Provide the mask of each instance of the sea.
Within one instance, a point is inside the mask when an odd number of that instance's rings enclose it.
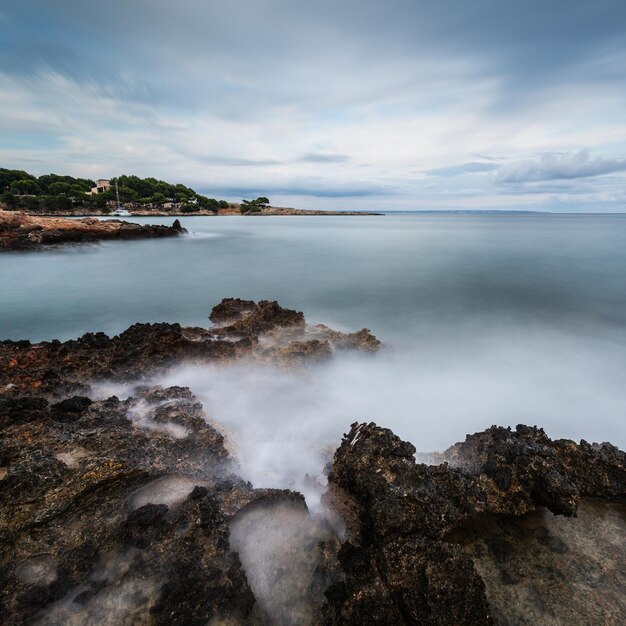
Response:
[[[157,383],[189,385],[204,403],[208,419],[220,426],[231,440],[243,474],[258,486],[295,487],[305,491],[318,479],[338,442],[354,421],[371,421],[389,428],[424,452],[442,450],[471,433],[493,426],[539,425],[552,437],[626,445],[626,215],[405,213],[370,216],[182,217],[186,237],[116,242],[0,255],[0,338],[42,340],[75,338],[90,330],[116,334],[136,322],[171,322],[208,327],[210,309],[224,297],[276,300],[283,306],[304,311],[307,321],[347,331],[368,327],[384,344],[377,356],[341,354],[328,363],[300,372],[247,366],[179,368]],[[136,222],[172,224],[173,218],[129,218]],[[117,383],[96,391],[123,394]]]

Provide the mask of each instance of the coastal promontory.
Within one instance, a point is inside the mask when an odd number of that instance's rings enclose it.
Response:
[[[120,240],[177,236],[185,231],[176,219],[172,226],[156,225],[142,225],[114,219],[102,220],[93,217],[89,218],[73,219],[61,217],[45,217],[29,215],[23,213],[0,210],[0,251],[13,250],[31,250],[52,245],[79,243],[92,243],[104,240]]]

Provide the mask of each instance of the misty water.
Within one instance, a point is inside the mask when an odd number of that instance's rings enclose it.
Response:
[[[16,339],[67,339],[98,329],[113,335],[135,322],[177,321],[183,324],[207,325],[210,308],[225,297],[278,300],[282,305],[304,311],[308,321],[347,331],[368,326],[386,347],[375,357],[344,355],[304,373],[245,366],[179,368],[161,383],[188,385],[204,402],[208,415],[223,428],[241,465],[241,473],[258,486],[298,487],[314,503],[321,489],[323,465],[351,422],[367,420],[389,427],[422,451],[439,450],[488,425],[538,424],[551,436],[626,444],[626,215],[405,214],[380,216],[182,218],[190,234],[182,238],[110,243],[30,253],[5,254],[0,257],[0,337]],[[172,219],[135,219],[131,221],[171,223]]]

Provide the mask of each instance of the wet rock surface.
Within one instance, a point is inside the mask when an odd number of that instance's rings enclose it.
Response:
[[[230,546],[230,522],[269,507],[297,507],[301,518],[309,519],[303,496],[291,491],[256,488],[239,478],[222,436],[187,387],[163,387],[145,382],[183,362],[212,363],[239,359],[286,364],[314,359],[320,346],[310,343],[303,314],[266,301],[229,307],[230,300],[217,306],[212,317],[223,324],[213,329],[185,328],[177,324],[136,324],[115,338],[96,332],[68,342],[3,341],[0,348],[0,623],[39,624],[264,624],[276,621],[266,605],[255,599],[238,555]],[[298,598],[293,610],[288,597],[283,594],[285,619],[297,621],[297,615],[311,615],[324,591],[308,582],[296,587]],[[124,383],[130,397],[101,399],[92,386],[101,381]],[[290,590],[288,563],[277,556],[270,577],[286,590]],[[303,533],[294,535],[292,554],[300,537],[308,537],[303,562],[316,550],[317,523]],[[325,344],[325,358],[345,336],[339,333]],[[360,335],[379,345],[368,330]],[[290,337],[277,337],[288,328]]]
[[[87,333],[78,339],[61,342],[56,340],[32,344],[28,341],[0,341],[0,392],[7,395],[5,402],[26,402],[25,396],[33,396],[32,402],[43,402],[38,397],[52,395],[79,396],[96,380],[124,381],[144,379],[164,372],[170,367],[184,363],[215,363],[246,359],[259,362],[290,365],[325,360],[337,351],[350,350],[376,352],[381,344],[367,328],[354,333],[341,333],[320,325],[312,327],[306,324],[303,313],[285,308],[272,301],[253,302],[235,299],[225,299],[213,309],[210,318],[220,324],[211,328],[184,327],[176,323],[135,324],[116,336],[110,337],[103,333]]]
[[[96,623],[205,624],[214,617],[246,623],[266,623],[266,615],[256,604],[238,557],[229,547],[229,522],[252,503],[297,503],[304,507],[302,496],[292,492],[268,489],[258,490],[236,477],[221,434],[208,423],[201,406],[186,388],[138,388],[135,396],[123,401],[113,397],[103,401],[93,401],[71,420],[56,420],[51,404],[47,410],[35,405],[27,419],[4,427],[0,439],[1,464],[9,469],[0,483],[0,530],[1,558],[0,579],[1,622],[15,624],[75,624]],[[187,436],[174,438],[165,430],[149,428],[146,422],[138,424],[132,409],[149,406],[153,415],[165,405],[169,406],[169,418],[186,427]]]
[[[521,517],[503,516],[481,517],[461,528],[447,538],[461,546],[470,557],[484,582],[486,595],[496,622],[503,625],[524,624],[603,624],[616,626],[622,623],[626,612],[626,544],[623,537],[626,524],[626,508],[623,504],[583,498],[579,505],[576,518],[557,517],[542,508]]]
[[[96,332],[68,342],[0,341],[0,623],[23,624],[435,624],[620,624],[624,615],[626,455],[612,445],[549,439],[541,429],[519,425],[515,430],[494,427],[466,438],[443,453],[424,456],[429,464],[415,462],[416,447],[376,424],[354,424],[338,448],[329,471],[325,516],[310,515],[301,494],[290,490],[258,489],[240,478],[221,431],[189,389],[154,384],[170,367],[183,363],[228,363],[238,360],[292,367],[325,360],[343,349],[374,353],[381,343],[366,329],[350,334],[307,324],[302,313],[283,308],[275,302],[226,299],[211,312],[212,328],[191,328],[173,324],[136,324],[114,338]],[[129,397],[94,392],[102,382],[124,383]]]
[[[520,519],[522,525],[538,513],[550,521],[556,515],[575,516],[583,496],[599,498],[607,502],[623,502],[626,497],[626,454],[608,444],[596,445],[550,440],[541,429],[519,426],[516,430],[494,427],[450,448],[440,458],[449,460],[439,465],[417,464],[414,459],[415,447],[375,424],[355,424],[336,452],[326,499],[329,506],[345,517],[348,537],[336,553],[341,567],[335,583],[326,593],[328,600],[319,619],[326,624],[370,623],[375,624],[504,624],[540,623],[519,612],[503,610],[509,600],[505,589],[520,577],[515,567],[496,577],[492,571],[494,563],[501,564],[515,559],[526,560],[539,569],[541,560],[528,547],[519,549],[500,534],[484,530],[502,520]],[[477,566],[467,533],[473,524],[484,532],[481,537],[491,557]],[[556,623],[611,623],[617,607],[625,608],[623,597],[612,601],[599,622],[587,622],[584,618],[553,614]],[[576,590],[576,579],[563,577],[561,588],[545,587],[538,595],[558,594],[553,604],[565,603]],[[601,587],[582,602],[588,609],[597,605],[609,591]],[[544,535],[553,553],[566,550],[564,541]],[[622,519],[621,536],[626,527]]]
[[[69,219],[65,218],[32,216],[21,213],[0,210],[0,251],[17,250],[32,250],[55,245],[82,243],[92,243],[104,240],[150,238],[176,236],[185,232],[177,218],[171,226],[157,225],[142,225],[120,220],[99,220],[95,218]]]

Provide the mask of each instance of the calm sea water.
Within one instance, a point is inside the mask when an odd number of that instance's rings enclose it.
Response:
[[[413,214],[376,217],[262,217],[182,218],[191,234],[181,238],[126,242],[0,256],[0,337],[35,340],[76,337],[89,330],[117,333],[136,321],[171,321],[205,326],[211,307],[226,296],[278,300],[282,305],[305,311],[306,319],[342,329],[370,328],[386,344],[388,351],[372,363],[347,358],[321,374],[316,398],[294,395],[291,415],[304,405],[328,412],[331,401],[342,410],[332,410],[333,438],[355,419],[374,419],[396,429],[422,449],[446,446],[471,431],[493,424],[538,423],[546,426],[550,435],[613,441],[623,446],[626,438],[626,216]],[[281,387],[265,398],[268,415],[276,410],[276,394],[287,393]],[[272,388],[268,381],[250,393],[250,406],[259,406],[259,389]],[[218,407],[227,402],[212,391],[206,398]],[[151,218],[132,221],[172,222]],[[220,385],[229,392],[228,379]]]

